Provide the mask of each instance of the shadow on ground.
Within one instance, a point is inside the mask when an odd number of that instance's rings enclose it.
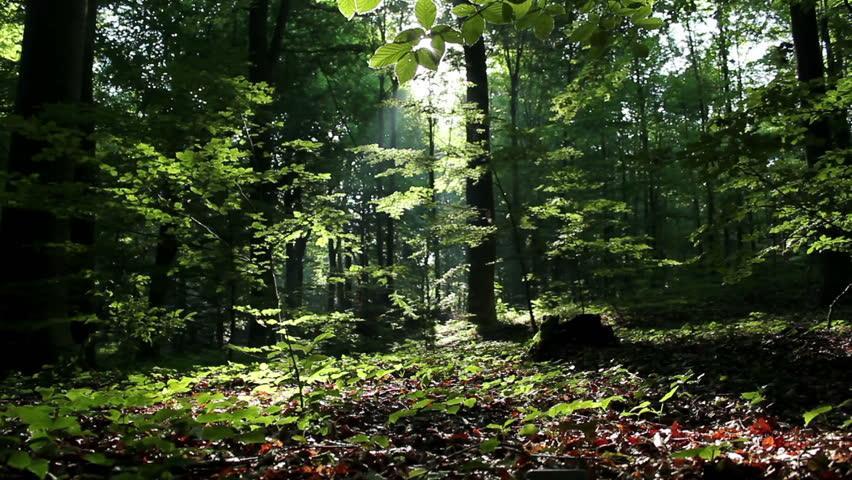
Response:
[[[616,347],[601,349],[585,349],[565,359],[583,369],[596,370],[608,365],[621,365],[645,378],[659,378],[663,385],[670,377],[690,372],[702,376],[699,383],[687,389],[707,400],[719,395],[738,397],[743,393],[761,390],[766,399],[761,405],[771,414],[786,421],[801,424],[803,412],[821,405],[838,405],[852,397],[852,334],[821,331],[762,335],[732,335],[725,338],[690,338],[666,341],[627,341]]]

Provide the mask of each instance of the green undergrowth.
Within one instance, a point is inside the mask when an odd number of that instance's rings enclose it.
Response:
[[[794,419],[772,416],[773,393],[760,384],[738,391],[720,391],[702,370],[685,368],[675,374],[647,373],[614,356],[589,365],[590,352],[558,362],[533,363],[524,359],[522,343],[477,341],[475,330],[463,322],[452,322],[438,327],[439,341],[410,342],[391,352],[332,357],[322,353],[329,336],[262,349],[240,349],[252,362],[187,367],[176,361],[175,368],[155,367],[133,372],[121,371],[79,372],[71,376],[48,370],[31,377],[12,377],[0,389],[0,475],[66,478],[235,478],[240,477],[301,478],[517,478],[534,466],[565,465],[569,458],[582,459],[603,478],[643,477],[649,465],[676,478],[720,457],[738,458],[740,463],[759,463],[786,474],[811,467],[835,474],[849,474],[848,459],[840,461],[834,455],[850,445],[847,402],[809,399]],[[674,341],[720,330],[720,325],[692,326],[693,330],[620,329],[625,338],[647,341]],[[788,328],[759,317],[727,324],[720,335],[751,332],[759,321],[764,331],[781,332]],[[769,443],[786,445],[784,452],[768,448]],[[840,337],[848,334],[848,325],[837,326]],[[824,458],[832,461],[813,467]]]
[[[776,335],[794,331],[801,333],[825,331],[831,331],[843,335],[852,331],[852,322],[847,320],[849,312],[839,318],[833,318],[830,323],[826,321],[824,313],[786,314],[777,314],[755,311],[743,317],[725,317],[705,318],[698,321],[687,322],[670,320],[648,325],[637,324],[623,325],[619,332],[622,338],[632,341],[661,342],[703,339],[708,340],[722,340],[735,336],[757,336]]]

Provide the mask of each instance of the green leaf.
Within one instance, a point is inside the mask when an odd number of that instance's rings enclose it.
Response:
[[[492,438],[482,442],[479,447],[481,452],[486,453],[491,453],[495,451],[499,447],[501,442],[498,438]]]
[[[751,405],[756,405],[766,400],[766,398],[761,391],[757,391],[747,392],[741,394],[741,399],[748,400]]]
[[[524,424],[519,431],[519,435],[524,436],[531,436],[536,435],[539,431],[538,427],[533,424]]]
[[[437,14],[437,8],[433,0],[417,0],[415,7],[415,16],[422,27],[429,30],[434,24]]]
[[[568,403],[560,403],[553,406],[545,413],[549,416],[554,417],[568,415],[572,414],[574,411],[583,409],[600,408],[602,407],[601,403],[593,400],[575,400]]]
[[[653,17],[647,18],[631,18],[632,23],[637,26],[644,29],[658,29],[662,27],[664,23],[662,19]]]
[[[218,441],[235,437],[236,433],[232,428],[223,426],[210,426],[202,429],[199,438],[210,441]]]
[[[392,413],[389,416],[389,420],[388,420],[390,424],[395,424],[399,419],[416,415],[418,412],[417,410],[409,409],[403,409]]]
[[[519,2],[510,2],[514,12],[513,16],[516,19],[521,19],[526,16],[530,9],[533,3],[532,0],[526,0]]]
[[[517,30],[525,30],[532,27],[537,19],[541,15],[540,10],[535,10],[525,15],[516,22],[515,26]]]
[[[535,20],[533,25],[534,31],[535,36],[540,40],[544,40],[550,35],[554,28],[554,19],[551,15],[545,14],[540,14]]]
[[[817,417],[825,413],[829,412],[833,410],[833,406],[829,405],[824,405],[808,411],[803,414],[804,422],[805,426],[807,426]]]
[[[476,15],[467,19],[463,24],[462,29],[462,36],[466,45],[474,45],[480,38],[484,31],[485,25],[485,21],[480,15]]]
[[[481,11],[481,14],[484,19],[490,23],[497,24],[506,24],[511,22],[513,13],[513,8],[507,3],[499,2],[495,2],[490,4]]]
[[[396,35],[393,43],[409,43],[414,44],[418,42],[425,34],[424,30],[420,28],[412,28],[403,31]]]
[[[363,444],[368,443],[370,442],[370,438],[368,435],[364,434],[357,434],[347,439],[348,442],[358,444]]]
[[[552,4],[545,7],[545,12],[551,15],[555,16],[559,15],[563,15],[566,13],[565,9],[563,5],[556,4]]]
[[[569,40],[576,42],[586,42],[598,28],[597,20],[585,22],[580,25],[576,28],[574,30],[569,37]]]
[[[337,6],[340,12],[348,19],[352,19],[356,12],[355,0],[337,0]]]
[[[266,430],[262,428],[258,428],[246,433],[241,434],[236,438],[241,442],[247,444],[258,444],[266,442]]]
[[[416,73],[418,63],[415,58],[415,55],[409,52],[398,61],[395,67],[395,74],[398,80],[399,84],[403,84],[413,79]]]
[[[369,60],[369,65],[373,68],[378,68],[394,64],[400,60],[406,53],[410,52],[412,47],[411,44],[405,43],[393,43],[380,46]]]
[[[429,472],[428,471],[428,470],[424,468],[418,467],[410,470],[406,477],[408,479],[417,478],[422,476]]]
[[[31,428],[36,429],[46,429],[53,425],[53,415],[54,411],[52,407],[46,406],[21,406],[17,407],[9,408],[8,413],[13,416],[15,416]]]
[[[48,460],[44,459],[33,459],[27,468],[33,474],[40,479],[44,479],[48,472],[49,468],[49,464]]]
[[[373,443],[384,449],[389,448],[390,444],[390,440],[387,436],[379,435],[375,435],[370,438]]]
[[[432,38],[430,43],[438,62],[440,62],[440,60],[443,56],[446,50],[446,44],[444,39],[440,36],[436,36]]]
[[[445,24],[443,24],[434,26],[430,33],[433,37],[441,37],[445,42],[452,43],[462,43],[462,38],[460,32]]]
[[[722,455],[722,451],[721,446],[713,445],[708,445],[704,447],[699,447],[678,452],[672,454],[671,458],[689,458],[698,457],[708,461]]]
[[[650,55],[650,51],[649,47],[642,43],[635,43],[631,45],[631,50],[634,55],[639,58],[645,58]]]
[[[461,44],[463,43],[463,38],[460,32],[456,30],[452,29],[448,29],[448,30],[440,34],[440,38],[442,38],[446,43]]]
[[[354,0],[355,5],[355,9],[357,13],[362,14],[367,13],[377,8],[380,4],[382,0]]]
[[[435,53],[430,49],[425,48],[421,48],[416,50],[414,54],[416,58],[416,63],[434,71],[438,70],[438,59]]]
[[[24,452],[16,451],[11,454],[7,460],[7,465],[20,470],[25,470],[31,464],[32,460],[30,456]]]
[[[463,18],[468,17],[475,14],[477,10],[476,7],[470,4],[459,4],[452,9],[452,13],[459,17]]]
[[[660,403],[663,403],[667,401],[673,397],[679,389],[680,388],[680,384],[678,384],[673,387],[660,399]]]
[[[84,455],[83,459],[90,463],[97,465],[106,466],[110,466],[114,464],[114,461],[110,459],[103,454],[98,452]]]

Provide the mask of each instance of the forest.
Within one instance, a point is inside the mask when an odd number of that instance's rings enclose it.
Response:
[[[652,479],[713,480],[788,479],[840,480],[852,477],[852,2],[841,0],[3,0],[0,4],[0,478],[21,479]]]

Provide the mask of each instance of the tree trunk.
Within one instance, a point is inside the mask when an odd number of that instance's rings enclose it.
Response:
[[[353,252],[348,245],[344,251],[342,242],[338,240],[338,271],[344,275],[344,282],[339,287],[338,296],[340,300],[340,309],[345,310],[351,308],[352,304],[351,299],[353,288],[353,282],[351,278],[348,274],[352,266],[353,258]]]
[[[54,360],[72,345],[68,316],[67,288],[62,277],[66,272],[65,252],[62,246],[70,237],[68,221],[57,217],[46,205],[63,203],[61,198],[51,199],[41,197],[39,206],[28,202],[4,209],[0,229],[0,309],[3,358],[2,368],[19,368],[31,371],[43,364]],[[56,105],[77,105],[82,99],[89,2],[85,0],[64,0],[60,1],[28,0],[26,4],[26,13],[15,114],[25,119],[39,122],[54,121],[57,126],[78,132],[81,126],[66,115],[52,115],[49,107]],[[73,180],[73,160],[69,154],[34,160],[52,147],[43,139],[29,138],[19,133],[12,133],[7,171],[11,180],[21,177],[38,176],[37,188],[61,185]],[[11,195],[31,193],[18,191],[13,183],[6,190]]]
[[[339,302],[337,298],[338,287],[337,280],[338,280],[337,269],[338,264],[337,257],[338,257],[334,241],[329,240],[327,246],[328,264],[327,287],[327,312],[333,312],[338,308]]]
[[[825,83],[823,59],[820,44],[818,24],[815,6],[811,1],[791,2],[790,8],[792,36],[797,63],[797,76],[799,81],[808,85],[809,91],[809,102],[817,102],[825,93]],[[823,273],[823,282],[820,299],[823,304],[830,304],[850,282],[852,267],[849,255],[841,252],[823,252],[820,256]],[[830,119],[824,115],[807,125],[805,152],[806,161],[809,168],[813,169],[825,153],[830,149],[832,141]],[[840,232],[826,232],[832,237]]]
[[[395,264],[396,248],[396,244],[395,223],[393,218],[386,214],[385,246],[386,250],[385,257],[386,267],[388,271],[386,278],[387,283],[383,300],[385,306],[389,307],[391,304],[390,295],[395,291],[393,268]],[[391,106],[389,113],[390,133],[390,148],[394,149],[398,148],[397,111],[396,106]],[[396,189],[395,177],[391,175],[388,179],[388,193],[393,194]],[[395,78],[392,82],[391,95],[392,100],[396,100],[399,86]]]
[[[438,213],[437,209],[438,201],[437,193],[435,189],[435,181],[436,179],[434,167],[435,157],[436,152],[435,145],[435,118],[430,114],[428,121],[428,143],[430,161],[434,163],[430,167],[428,175],[428,186],[431,192],[431,197],[430,220],[433,228],[437,225],[438,217]],[[441,295],[440,280],[442,275],[440,258],[441,259],[440,239],[438,237],[437,232],[433,231],[429,237],[428,244],[428,248],[433,256],[434,287],[434,291],[433,295],[436,309],[440,309]]]
[[[249,5],[248,30],[249,82],[254,83],[265,83],[271,86],[274,82],[274,74],[278,65],[283,36],[289,20],[290,10],[290,0],[280,0],[272,33],[269,33],[270,0],[251,0]],[[261,128],[252,146],[251,165],[255,172],[263,173],[272,169],[273,144],[268,127],[272,120],[270,111],[266,107],[262,107],[256,112],[254,122]],[[276,215],[276,185],[267,181],[260,184],[252,194],[252,202],[264,217],[268,225],[274,222]],[[274,285],[266,279],[270,276],[264,273],[264,287],[256,288],[251,298],[258,308],[272,308],[277,305]],[[258,345],[267,343],[271,337],[270,330],[258,323],[256,318],[250,318],[248,326],[249,344]],[[267,272],[275,268],[271,246],[258,244],[258,240],[254,240],[256,249],[260,251],[260,262],[265,264],[261,271]]]
[[[174,304],[177,285],[170,271],[176,261],[179,247],[177,238],[171,225],[161,225],[159,229],[155,255],[155,261],[151,275],[149,290],[149,303],[151,307],[166,309]],[[150,359],[159,356],[159,345],[153,344],[140,344],[140,353],[142,357]]]
[[[464,47],[464,51],[467,85],[466,101],[474,107],[474,118],[467,118],[466,131],[466,141],[481,150],[468,161],[468,167],[477,170],[479,177],[466,179],[466,202],[474,211],[473,226],[479,228],[494,228],[495,213],[493,179],[489,166],[490,156],[490,137],[489,96],[485,45],[482,38],[473,45]],[[468,249],[469,272],[468,279],[468,313],[472,321],[478,325],[480,329],[486,329],[496,324],[496,312],[494,282],[495,278],[496,246],[496,236],[492,233],[487,235],[479,244]]]
[[[91,211],[85,211],[92,202],[90,198],[85,198],[84,212],[70,219],[70,241],[79,247],[79,253],[70,259],[71,265],[69,270],[70,292],[70,316],[77,319],[70,324],[73,340],[83,349],[83,364],[91,369],[96,366],[96,346],[93,335],[95,330],[93,322],[99,314],[95,293],[95,282],[92,274],[96,263],[95,242],[96,238],[95,213]],[[83,152],[74,166],[74,181],[79,184],[86,197],[91,197],[97,179],[96,146],[94,138],[95,128],[94,120],[91,116],[94,112],[94,99],[93,70],[97,14],[98,10],[97,0],[89,0],[86,23],[86,40],[84,50],[83,77],[81,96],[81,103],[89,109],[83,112],[85,121],[81,129],[84,135],[81,144]]]

